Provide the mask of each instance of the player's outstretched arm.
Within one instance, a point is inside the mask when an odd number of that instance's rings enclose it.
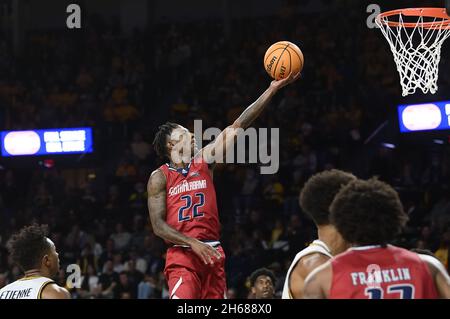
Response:
[[[280,80],[276,80],[272,81],[269,87],[257,100],[244,110],[242,114],[236,119],[232,126],[245,129],[250,126],[253,122],[261,113],[267,105],[271,100],[274,94],[280,89],[295,81],[300,77],[300,73],[296,74],[290,73],[288,77]]]
[[[258,99],[245,109],[241,115],[234,121],[234,123],[227,127],[219,134],[215,140],[206,146],[200,151],[204,160],[210,164],[214,163],[218,158],[223,159],[228,148],[234,145],[234,141],[240,130],[247,129],[262,112],[269,103],[276,92],[280,89],[296,80],[300,77],[300,73],[296,74],[291,73],[287,78],[276,81],[272,81],[269,87]]]
[[[332,275],[331,262],[326,262],[326,263],[318,267],[309,274],[306,278],[304,283],[303,294],[303,299],[327,299],[331,284]]]
[[[159,169],[152,172],[147,185],[148,199],[148,209],[153,230],[155,234],[165,240],[174,244],[190,246],[195,253],[201,257],[205,264],[209,263],[213,264],[213,256],[220,260],[221,256],[220,253],[210,246],[201,242],[194,238],[188,237],[184,235],[168,225],[166,222],[166,180],[163,172]]]
[[[71,295],[68,290],[53,283],[52,284],[48,284],[42,291],[41,295],[41,299],[71,299]]]
[[[432,256],[421,254],[419,254],[420,257],[428,266],[432,275],[435,285],[435,286],[440,298],[450,299],[450,277],[442,263],[439,260]]]
[[[301,258],[290,273],[289,283],[289,287],[291,294],[294,299],[302,299],[305,280],[310,273],[315,269],[329,260],[329,257],[319,253],[315,253],[313,254],[307,255]]]

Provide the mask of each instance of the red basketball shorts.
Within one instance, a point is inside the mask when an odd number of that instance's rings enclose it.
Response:
[[[223,257],[219,260],[212,258],[216,262],[212,265],[205,265],[201,258],[194,253],[190,248],[178,247],[173,247],[169,248],[166,255],[165,276],[168,283],[169,291],[169,297],[172,299],[222,299],[226,298],[226,277],[224,268],[225,260],[225,253],[220,245],[216,248]]]

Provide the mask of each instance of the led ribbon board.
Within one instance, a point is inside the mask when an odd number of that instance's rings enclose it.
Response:
[[[398,105],[398,113],[400,132],[407,133],[421,131],[450,130],[450,101],[442,101],[438,102],[433,102],[421,104]]]
[[[42,155],[71,154],[92,153],[93,149],[92,128],[82,127],[84,128],[62,128],[34,130],[12,131],[1,131],[1,148],[2,156],[8,157],[15,156],[35,156]]]

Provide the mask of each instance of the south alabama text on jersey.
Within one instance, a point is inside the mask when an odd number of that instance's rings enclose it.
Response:
[[[179,232],[187,236],[201,240],[210,241],[218,241],[220,238],[220,223],[218,215],[216,195],[211,172],[209,170],[207,162],[200,160],[192,160],[186,168],[180,169],[176,169],[167,165],[162,165],[160,168],[166,178],[166,220],[167,224]]]
[[[188,182],[185,180],[180,184],[173,187],[170,187],[169,190],[168,195],[171,196],[178,195],[178,194],[194,190],[206,189],[207,187],[207,182],[204,178],[203,180],[199,180]]]

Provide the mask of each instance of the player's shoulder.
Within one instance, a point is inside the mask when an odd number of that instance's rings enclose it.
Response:
[[[347,265],[350,263],[358,263],[361,259],[361,254],[364,254],[364,252],[350,248],[334,256],[330,260],[330,266],[334,269],[347,269]],[[383,257],[379,255],[375,255],[379,257],[376,258],[381,258]]]
[[[329,260],[330,258],[329,256],[321,252],[318,251],[314,251],[307,254],[306,254],[299,259],[299,263],[306,265],[314,264],[320,262],[322,263]]]
[[[325,262],[332,257],[327,246],[323,242],[316,240],[307,247],[297,253],[293,261],[293,272],[303,277],[303,278],[319,265],[323,264]]]
[[[296,272],[302,275],[305,277],[313,270],[319,266],[327,262],[330,258],[330,257],[320,252],[314,251],[316,252],[311,252],[299,258],[298,262],[297,263],[294,268]]]
[[[64,288],[59,286],[56,283],[52,282],[47,283],[42,289],[41,295],[41,299],[71,299],[71,296],[68,290]]]
[[[422,257],[419,257],[422,255],[404,248],[392,245],[388,245],[387,248],[391,254],[395,255],[399,258],[406,262],[420,262],[421,258]]]
[[[151,178],[159,175],[164,174],[163,171],[164,165],[161,166],[151,172],[150,177]]]
[[[421,259],[420,260],[426,264],[430,271],[433,276],[438,273],[445,273],[447,272],[444,265],[435,257],[430,255],[424,254],[419,254],[418,252],[417,256]]]
[[[17,283],[17,281],[13,281],[15,282],[12,282],[8,284],[1,288],[0,289],[0,293],[4,291],[6,291],[10,289],[12,287]]]
[[[305,279],[305,283],[313,281],[317,279],[323,280],[324,279],[330,279],[331,281],[333,271],[332,262],[333,258],[330,258],[324,262],[313,269],[310,272],[306,277]]]
[[[165,175],[166,177],[163,167],[165,166],[162,166],[158,168],[151,172],[149,179],[149,181],[160,181],[164,180],[164,182],[166,178]]]
[[[214,164],[215,163],[211,163],[206,160],[204,155],[203,154],[204,151],[202,150],[195,155],[193,157],[191,160],[190,166],[196,168],[209,168],[209,166]]]
[[[161,168],[157,168],[150,174],[149,179],[147,185],[148,190],[157,189],[161,188],[166,186],[166,176],[162,169]]]
[[[199,174],[205,174],[205,173],[211,177],[212,179],[215,166],[218,164],[213,161],[209,160],[203,155],[204,149],[201,149],[192,159],[190,165],[190,170],[196,171]]]
[[[390,244],[389,244],[385,246],[386,249],[393,252],[406,254],[407,255],[417,255],[416,253],[409,250],[405,248],[397,246]]]
[[[167,163],[163,163],[158,167],[156,169],[152,171],[151,175],[156,172],[160,171],[161,173],[170,171],[170,167],[168,163],[166,162]]]
[[[315,261],[327,260],[332,257],[331,253],[325,243],[319,240],[315,240],[308,246],[302,250],[298,252],[294,258],[293,264],[301,263],[299,264],[309,264],[317,262]]]

